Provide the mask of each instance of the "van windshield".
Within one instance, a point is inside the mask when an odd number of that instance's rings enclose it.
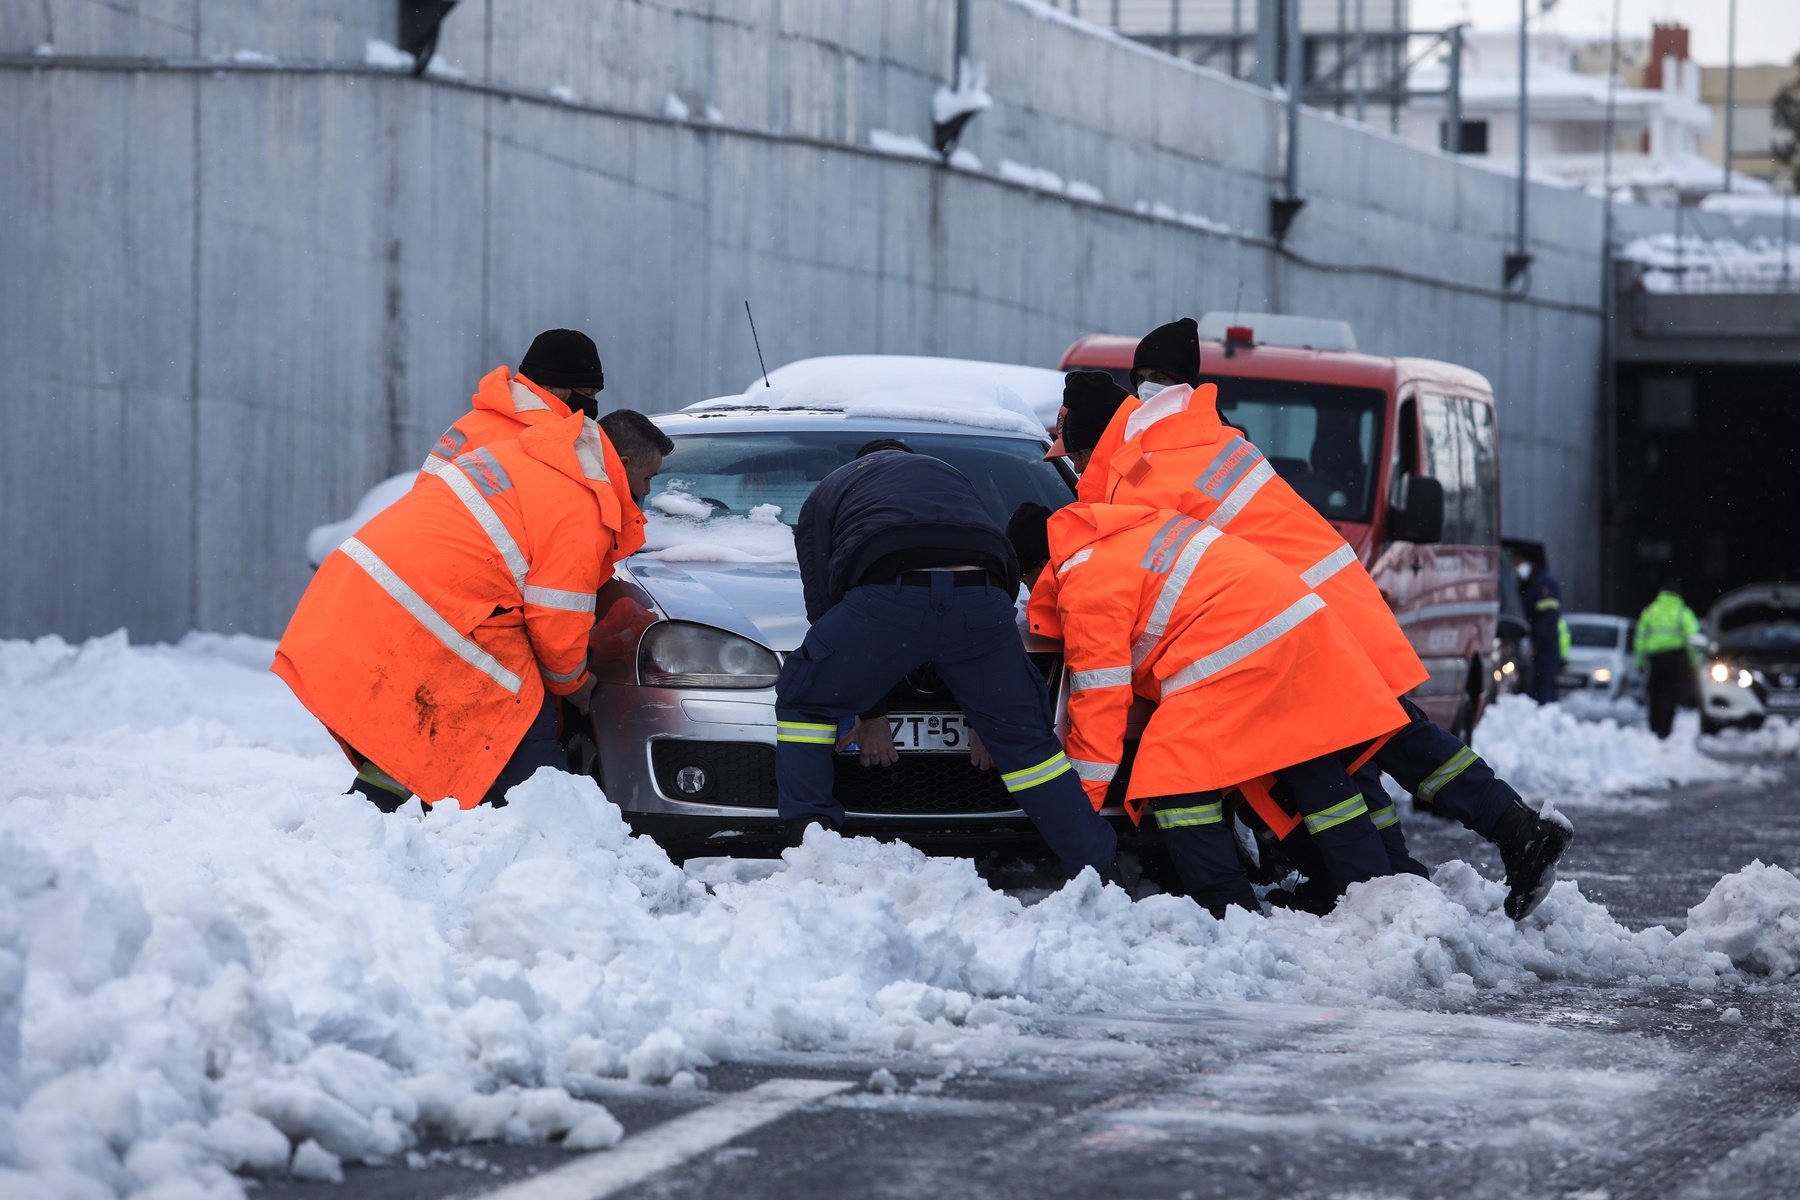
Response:
[[[1570,641],[1572,647],[1617,649],[1623,643],[1624,626],[1606,623],[1583,622],[1571,619],[1568,623],[1571,636]]]
[[[1291,487],[1329,520],[1370,522],[1380,460],[1382,423],[1387,397],[1382,390],[1328,384],[1213,376],[1219,390],[1218,408],[1223,421],[1243,432]]]

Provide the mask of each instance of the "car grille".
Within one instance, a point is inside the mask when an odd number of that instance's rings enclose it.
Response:
[[[863,768],[854,755],[834,755],[834,793],[851,813],[900,814],[1001,813],[1017,808],[996,771],[978,772],[963,753],[908,753],[892,768]],[[663,739],[651,743],[652,768],[660,791],[677,800],[772,811],[777,807],[774,748],[767,744]],[[704,784],[695,791],[682,790],[677,779],[685,768],[698,767],[704,774]]]

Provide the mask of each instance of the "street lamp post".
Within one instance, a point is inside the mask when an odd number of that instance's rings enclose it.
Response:
[[[1722,151],[1723,173],[1723,190],[1728,193],[1732,191],[1732,177],[1735,94],[1735,19],[1737,0],[1730,0],[1728,23],[1728,56],[1727,79],[1724,118],[1724,141]]]
[[[1527,221],[1528,181],[1529,95],[1528,82],[1529,48],[1528,26],[1529,18],[1529,0],[1520,0],[1519,69],[1519,97],[1517,130],[1518,150],[1516,210],[1516,229],[1513,249],[1504,258],[1504,280],[1509,287],[1532,265],[1533,257],[1528,250],[1528,225]],[[1557,0],[1543,0],[1540,11],[1547,14],[1555,5]]]

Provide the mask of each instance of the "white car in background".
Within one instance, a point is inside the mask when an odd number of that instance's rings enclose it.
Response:
[[[1558,691],[1563,694],[1582,691],[1612,700],[1634,694],[1638,683],[1632,653],[1633,624],[1628,619],[1607,614],[1569,613],[1563,616],[1570,630],[1570,649],[1558,673]]]
[[[1711,734],[1728,727],[1758,728],[1769,714],[1800,718],[1800,582],[1772,582],[1749,585],[1725,594],[1713,604],[1704,623],[1709,645],[1699,678],[1702,730]]]

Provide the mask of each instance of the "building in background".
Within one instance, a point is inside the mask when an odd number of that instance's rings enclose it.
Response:
[[[1398,132],[1411,93],[1408,0],[1299,0],[1304,66],[1304,102]],[[1266,85],[1284,77],[1286,0],[1048,0],[1052,7],[1189,61],[1238,78]]]
[[[1701,98],[1701,68],[1689,58],[1686,28],[1658,25],[1648,43],[1621,43],[1620,77],[1613,91],[1611,177],[1622,198],[1658,205],[1693,204],[1723,187],[1722,171],[1702,153],[1715,119]],[[1597,190],[1606,176],[1610,45],[1547,32],[1531,34],[1529,42],[1528,152],[1530,173]],[[1468,32],[1464,37],[1462,72],[1463,154],[1489,159],[1501,170],[1516,165],[1520,134],[1517,30]],[[1412,73],[1418,91],[1403,121],[1404,135],[1417,142],[1445,146],[1445,98],[1432,92],[1447,82],[1448,65],[1442,56]],[[1768,192],[1768,184],[1745,175],[1736,180],[1734,190]]]
[[[1778,191],[1792,191],[1792,179],[1773,158],[1772,147],[1777,136],[1772,117],[1772,102],[1777,93],[1800,74],[1800,66],[1738,65],[1735,75],[1732,160],[1735,171],[1768,183]],[[1712,128],[1699,147],[1702,155],[1716,164],[1722,165],[1728,68],[1708,65],[1701,70],[1701,101],[1713,114]]]

